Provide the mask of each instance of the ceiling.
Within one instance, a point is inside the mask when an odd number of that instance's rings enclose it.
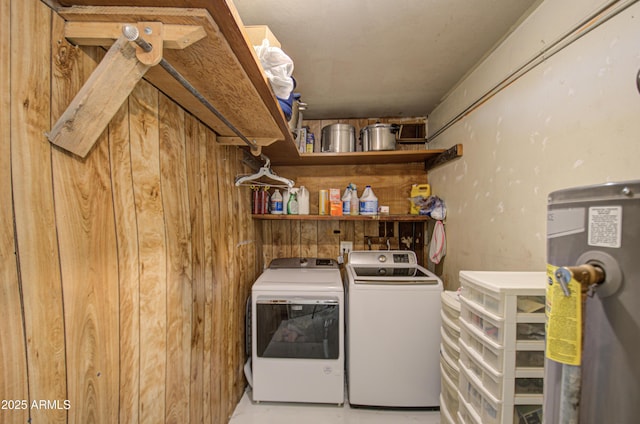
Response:
[[[526,15],[539,0],[393,0],[233,0],[245,25],[268,25],[282,45],[282,49],[294,62],[294,75],[302,101],[308,104],[305,119],[320,119],[428,116],[450,90]]]

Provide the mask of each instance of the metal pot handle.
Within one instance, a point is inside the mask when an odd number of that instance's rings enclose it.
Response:
[[[369,141],[368,132],[364,129],[366,128],[362,128],[360,131],[360,135],[362,147],[362,151],[369,151]]]

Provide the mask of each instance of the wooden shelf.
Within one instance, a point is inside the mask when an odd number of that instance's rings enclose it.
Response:
[[[207,35],[185,49],[164,49],[164,58],[210,103],[246,137],[262,146],[277,142],[282,154],[296,157],[297,153],[289,127],[276,99],[263,72],[236,10],[231,3],[224,0],[114,0],[45,0],[66,22],[95,22],[120,24],[143,22],[161,22],[165,25],[188,25],[201,27]],[[154,66],[147,71],[144,78],[218,134],[218,142],[247,146],[220,119],[160,66]],[[101,44],[108,49],[109,43]]]
[[[312,165],[354,165],[395,164],[424,162],[426,170],[462,155],[462,144],[446,150],[439,149],[338,153],[298,153],[288,124],[263,72],[235,7],[225,0],[101,0],[44,0],[68,22],[134,23],[139,22],[161,22],[166,25],[188,25],[201,27],[207,35],[185,49],[165,49],[164,58],[227,119],[248,138],[256,140],[273,165],[307,166]],[[160,66],[153,66],[143,77],[218,134],[218,143],[245,145],[223,122]]]
[[[367,152],[325,153],[299,153],[294,157],[285,157],[277,154],[273,155],[269,153],[272,149],[276,149],[280,143],[278,145],[270,146],[264,149],[265,154],[270,157],[274,165],[349,165],[372,164],[391,164],[417,162],[423,162],[428,159],[435,157],[446,151],[444,149],[422,150],[371,151]]]
[[[424,163],[427,171],[439,165],[461,156],[463,152],[463,146],[459,144],[447,149],[415,150],[379,151],[334,153],[298,153],[296,150],[295,155],[285,155],[278,151],[278,147],[287,143],[276,143],[263,149],[274,165],[291,166],[332,165],[363,165],[386,164],[396,164],[418,162]]]
[[[423,215],[355,215],[341,216],[319,215],[290,215],[268,214],[254,214],[251,218],[261,220],[296,220],[319,221],[391,221],[414,222],[424,222],[432,219],[430,217]]]
[[[396,143],[403,144],[425,144],[427,139],[423,138],[400,138],[396,140]]]

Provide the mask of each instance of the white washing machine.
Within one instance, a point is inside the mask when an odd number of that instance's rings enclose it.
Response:
[[[353,251],[349,255],[346,271],[348,281],[347,298],[347,380],[349,404],[358,406],[439,408],[440,384],[440,358],[441,294],[443,287],[441,280],[432,273],[417,264],[416,255],[411,251]]]
[[[331,259],[301,258],[275,259],[253,285],[251,299],[251,336],[253,401],[265,401],[324,403],[344,404],[344,291],[340,272],[337,263]]]

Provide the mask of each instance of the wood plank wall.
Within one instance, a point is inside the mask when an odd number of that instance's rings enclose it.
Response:
[[[11,63],[9,59],[11,54],[12,36],[10,24],[11,18],[11,3],[3,0],[0,4],[0,36],[3,41],[0,45],[0,123],[0,306],[3,316],[2,332],[0,336],[0,400],[28,399],[28,390],[26,344],[24,332],[23,306],[21,300],[21,288],[19,282],[14,231],[14,217],[12,205],[12,187],[10,139],[12,130],[11,119],[12,113],[9,93],[11,85]],[[18,409],[8,412],[0,409],[0,423],[26,423],[29,417],[28,409]]]
[[[425,225],[418,223],[381,223],[374,221],[264,221],[262,225],[263,255],[263,262],[266,266],[271,259],[285,256],[338,257],[340,241],[353,241],[355,250],[369,248],[368,239],[381,237],[380,244],[374,244],[373,248],[386,248],[386,240],[389,239],[392,248],[407,248],[407,242],[418,255],[422,264],[426,263],[424,244]],[[410,207],[409,199],[412,183],[427,183],[427,175],[422,164],[418,163],[405,164],[359,165],[335,166],[279,166],[274,168],[278,175],[293,179],[296,187],[304,186],[310,191],[310,215],[317,215],[319,190],[339,187],[341,194],[349,183],[356,184],[360,196],[366,184],[371,185],[380,205],[389,205],[391,214],[408,214]]]
[[[427,251],[424,244],[425,238],[426,224],[422,222],[392,222],[364,221],[330,221],[308,220],[264,220],[262,224],[262,244],[263,264],[268,265],[272,259],[284,257],[316,257],[336,259],[340,255],[339,247],[341,241],[352,241],[354,250],[385,250],[389,249],[412,250],[417,254],[419,264],[425,265]]]
[[[0,2],[0,82],[1,89],[0,142],[0,305],[4,317],[0,349],[0,400],[26,400],[26,409],[0,410],[0,423],[97,423],[226,423],[244,389],[244,305],[251,285],[261,269],[261,230],[250,218],[250,196],[233,185],[234,175],[249,172],[241,163],[242,150],[216,145],[215,134],[146,82],[139,83],[84,161],[50,145],[45,136],[105,53],[96,48],[82,49],[69,45],[62,36],[63,21],[39,0],[8,0]]]
[[[408,214],[410,210],[410,204],[409,200],[412,184],[420,184],[427,183],[427,174],[422,163],[401,164],[324,166],[306,166],[302,167],[290,166],[279,166],[273,167],[278,175],[293,179],[296,187],[304,186],[310,191],[310,214],[317,214],[319,193],[320,189],[338,188],[342,196],[347,185],[352,182],[357,186],[358,196],[361,196],[366,185],[370,185],[378,200],[379,205],[389,206],[391,214]]]

